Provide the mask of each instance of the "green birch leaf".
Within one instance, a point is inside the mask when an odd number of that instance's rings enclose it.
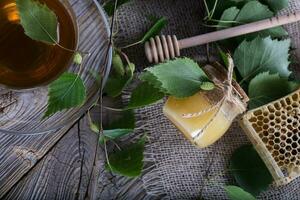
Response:
[[[150,68],[147,68],[145,74],[141,76],[141,80],[146,81],[150,84],[157,88],[161,91],[165,91],[165,93],[178,98],[182,98],[191,96],[201,90],[200,88],[203,82],[209,82],[208,78],[204,72],[197,63],[192,60],[188,58],[180,58],[173,60],[162,63]]]
[[[22,28],[23,27],[27,36],[34,40],[40,41],[49,44],[56,44],[58,39],[58,23],[57,18],[54,12],[49,9],[45,4],[41,4],[40,2],[32,0],[16,0],[16,4],[19,12]]]
[[[117,139],[121,137],[129,134],[133,132],[135,130],[131,129],[113,129],[111,130],[104,130],[102,135],[100,136],[99,140],[100,144],[104,144],[104,141],[113,140]]]
[[[266,3],[272,10],[276,12],[284,8],[288,7],[289,0],[262,0],[262,2]]]
[[[122,92],[129,84],[132,81],[135,67],[134,68],[134,64],[130,63],[125,69],[125,71],[126,73],[122,76],[119,75],[121,74],[111,73],[107,81],[105,86],[104,91],[108,96],[115,97],[119,96]]]
[[[134,109],[142,107],[153,104],[162,99],[165,95],[165,94],[159,91],[160,90],[156,88],[152,85],[147,82],[143,82],[137,86],[132,92],[130,101],[127,107],[127,109]]]
[[[114,11],[115,4],[115,0],[110,0],[106,3],[105,3],[103,7],[106,12],[108,16],[112,16]],[[116,8],[118,9],[121,5],[125,4],[131,0],[118,0]]]
[[[103,135],[100,136],[100,138],[99,142],[103,144],[105,140],[113,140],[121,137],[133,132],[135,128],[135,116],[133,111],[131,110],[127,110],[122,112],[117,112],[119,113],[113,117],[117,118],[115,119],[108,124],[107,125],[103,125],[104,130]]]
[[[69,73],[66,72],[56,80],[54,81],[49,85],[48,92],[49,99],[48,100],[48,105],[47,110],[44,116],[45,117],[47,117],[59,111],[82,105],[84,102],[86,98],[86,90],[84,84],[82,80],[77,74]]]
[[[121,151],[117,151],[109,156],[108,160],[109,160],[108,168],[113,172],[124,176],[131,177],[135,177],[140,176],[143,168],[143,161],[144,155],[143,155],[145,143],[145,138],[142,138],[141,140],[136,143],[131,145],[126,148],[122,149]]]
[[[265,72],[260,74],[259,74],[254,78],[251,81],[249,85],[249,98],[250,96],[249,108],[252,109],[256,108],[271,102],[285,96],[292,92],[298,88],[299,88],[299,84],[289,81],[288,78],[283,78],[281,77],[277,74],[269,74],[269,72]]]
[[[240,8],[246,3],[252,0],[206,0],[209,10],[212,11],[213,9],[216,11],[214,12],[213,19],[220,19],[220,18],[222,15],[223,11],[229,8],[234,7]],[[215,9],[214,9],[214,6],[216,1],[217,1],[217,5],[216,5]]]
[[[166,91],[163,87],[162,89],[162,83],[158,80],[156,76],[155,76],[151,73],[147,71],[146,71],[142,73],[140,77],[140,80],[147,82],[155,88],[157,88],[160,92],[165,93],[166,93]]]
[[[220,21],[226,21],[224,22],[219,22],[219,24],[217,24],[221,27],[218,28],[219,30],[222,29],[234,26],[234,23],[226,23],[230,21],[235,21],[237,16],[238,15],[240,11],[239,9],[235,7],[231,7],[231,8],[226,9],[223,13],[221,17]]]
[[[127,111],[119,112],[117,113],[119,114],[115,114],[116,119],[115,119],[107,125],[104,126],[104,130],[121,129],[134,129],[135,127],[135,116],[133,111],[131,110],[125,110]]]
[[[112,67],[117,76],[124,76],[125,72],[125,67],[121,58],[119,54],[114,51],[113,57],[112,60]]]
[[[247,3],[246,3],[240,11],[236,18],[236,21],[247,23],[264,19],[271,17],[274,15],[272,11],[269,10],[267,6],[264,5],[257,1],[251,1]]]
[[[232,173],[236,181],[241,188],[255,196],[256,196],[261,192],[267,189],[273,180],[272,176],[269,171],[265,164],[261,158],[252,145],[246,145],[237,149],[233,154],[230,160],[230,164],[229,169]]]
[[[235,64],[242,77],[244,81],[248,82],[259,73],[268,71],[272,74],[277,73],[282,77],[288,77],[291,73],[288,68],[290,63],[289,60],[289,51],[291,42],[290,39],[283,40],[281,41],[277,40],[273,40],[269,37],[265,39],[258,37],[251,41],[245,41],[239,45],[234,54],[234,58]]]
[[[256,1],[250,1],[242,8],[240,12],[237,16],[235,20],[239,22],[248,23],[257,21],[269,18],[274,16],[274,12],[270,11],[268,7]],[[262,37],[272,36],[273,37],[279,37],[288,35],[288,34],[283,27],[277,27],[270,29],[261,31],[256,33],[249,34],[245,36],[248,39],[252,39],[258,36],[259,35]]]
[[[158,19],[155,23],[146,33],[143,37],[141,41],[141,43],[143,43],[147,41],[151,38],[159,34],[163,28],[167,25],[167,19],[164,17],[162,17]]]
[[[241,188],[236,186],[234,186],[228,185],[230,186],[225,186],[225,190],[230,200],[256,200],[256,198],[252,195]]]
[[[247,3],[240,9],[233,7],[225,10],[220,20],[219,25],[221,26],[219,29],[227,28],[232,26],[244,24],[261,20],[269,18],[274,16],[274,13],[271,11],[269,9],[266,5],[264,5],[257,1],[251,1]],[[277,27],[275,28],[269,29],[254,33],[253,33],[238,37],[240,41],[241,40],[245,38],[250,39],[252,39],[258,36],[265,37],[269,36],[276,37],[280,37],[288,35],[288,34],[283,27]],[[234,21],[237,23],[226,23],[221,21]]]
[[[95,133],[99,133],[100,131],[99,126],[96,124],[92,122],[90,122],[89,126],[90,130],[94,132]]]

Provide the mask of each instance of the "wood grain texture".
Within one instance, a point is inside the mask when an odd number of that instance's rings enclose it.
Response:
[[[23,156],[34,162],[32,168],[15,182],[9,190],[3,195],[1,199],[35,199],[39,200],[48,199],[60,199],[64,200],[79,199],[106,199],[104,200],[123,199],[137,200],[144,199],[159,199],[147,195],[145,191],[142,187],[142,183],[141,179],[131,179],[113,174],[105,170],[105,164],[106,160],[104,146],[99,146],[96,156],[96,161],[94,164],[94,157],[96,148],[97,140],[96,134],[90,131],[87,118],[87,116],[81,120],[79,128],[77,123],[64,135],[59,140],[54,147],[39,160],[34,157],[32,153],[27,154]],[[94,121],[99,120],[99,108],[94,108],[91,112]]]
[[[95,134],[89,130],[87,116],[79,122],[75,124],[68,132],[46,156],[34,166],[35,167],[13,187],[3,198],[6,199],[37,199],[41,200],[45,199],[83,199],[86,195],[88,182],[90,177],[91,171],[93,164],[93,157],[97,142]]]

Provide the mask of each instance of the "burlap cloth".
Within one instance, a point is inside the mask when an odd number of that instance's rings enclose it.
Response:
[[[150,139],[145,154],[146,167],[140,186],[144,188],[148,194],[146,198],[185,199],[197,199],[201,195],[203,199],[227,199],[223,186],[227,184],[235,184],[234,180],[227,170],[229,159],[235,149],[244,144],[250,143],[245,135],[235,122],[223,138],[211,147],[204,149],[197,149],[187,141],[184,138],[166,118],[162,112],[163,101],[155,105],[135,111],[139,120],[138,125],[140,127],[137,134],[143,132],[147,133]],[[182,38],[192,36],[206,32],[208,31],[200,24],[204,14],[203,2],[198,0],[134,0],[119,10],[117,18],[118,24],[117,44],[122,45],[129,41],[134,41],[139,38],[147,29],[151,23],[147,20],[149,16],[164,16],[168,18],[169,23],[162,33],[167,34],[176,34],[178,38]],[[295,200],[300,199],[300,178],[287,186],[277,188],[273,187],[259,196],[259,199],[290,200]],[[136,47],[127,51],[128,55],[137,65],[140,69],[148,65],[145,59],[142,47]],[[206,46],[183,51],[183,55],[191,57],[202,62],[206,62]],[[299,38],[300,34],[300,23],[285,26],[293,39],[293,47],[298,48],[300,44]],[[290,0],[290,8],[283,12],[289,12],[300,9],[300,0]],[[129,194],[125,195],[124,199],[140,199],[145,197],[135,197],[134,192]],[[300,57],[300,49],[294,52]]]

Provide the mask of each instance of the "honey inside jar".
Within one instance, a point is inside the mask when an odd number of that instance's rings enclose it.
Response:
[[[20,24],[20,19],[15,0],[1,0],[0,3],[0,84],[12,88],[20,89],[25,88],[30,88],[47,84],[59,76],[69,66],[73,53],[63,49],[57,45],[53,45],[47,44],[33,40],[26,36],[23,28]],[[41,0],[40,2],[47,5],[57,16],[59,24],[59,44],[68,49],[75,49],[76,47],[77,36],[74,22],[70,13],[59,0]]]

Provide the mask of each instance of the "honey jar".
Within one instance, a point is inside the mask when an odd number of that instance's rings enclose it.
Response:
[[[217,87],[211,91],[201,91],[190,97],[182,99],[178,99],[174,97],[169,97],[169,98],[164,106],[163,111],[166,117],[183,133],[185,137],[198,147],[204,148],[214,143],[225,134],[237,116],[245,112],[247,107],[248,97],[240,86],[234,81],[230,79],[230,85],[226,85],[227,79],[228,78],[227,73],[224,67],[217,63],[213,65],[206,65],[203,70],[204,70],[212,81],[218,86],[222,85],[225,87]],[[228,89],[230,89],[230,94],[227,95]]]

